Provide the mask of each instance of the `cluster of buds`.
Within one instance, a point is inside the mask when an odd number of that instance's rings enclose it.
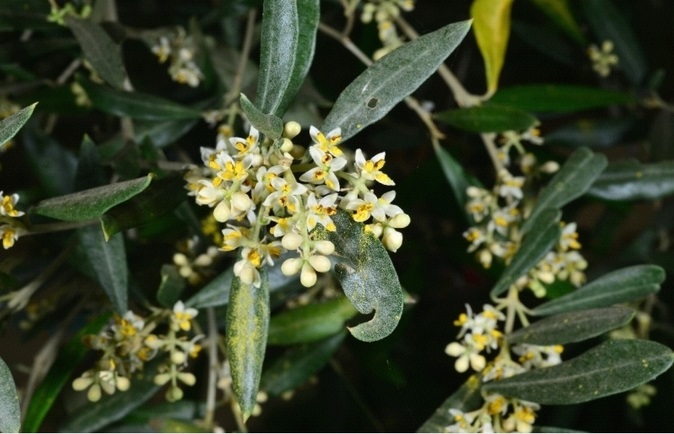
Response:
[[[614,46],[613,42],[609,40],[605,40],[599,48],[593,44],[588,47],[587,53],[592,63],[593,70],[601,77],[605,77],[609,76],[611,72],[619,64],[619,57],[613,52]]]
[[[503,340],[503,334],[499,329],[499,323],[505,320],[504,312],[486,303],[482,312],[474,315],[470,307],[466,306],[466,311],[453,323],[461,328],[456,341],[447,345],[445,351],[449,356],[456,357],[455,368],[459,373],[466,372],[469,368],[479,373],[482,382],[496,381],[531,370],[552,366],[561,363],[562,346],[540,346],[524,344],[511,347]],[[538,404],[506,397],[499,394],[489,394],[484,397],[485,400],[481,408],[470,412],[464,412],[454,409],[449,410],[455,423],[445,428],[449,432],[530,432],[536,416],[535,411],[539,409]],[[499,350],[493,361],[487,362],[484,355]],[[517,356],[513,358],[511,351]]]
[[[14,246],[17,239],[23,234],[25,230],[18,218],[24,215],[24,212],[17,210],[16,205],[19,199],[19,194],[4,195],[2,191],[0,191],[0,237],[2,240],[3,249],[8,249]]]
[[[173,263],[177,270],[179,275],[191,285],[197,285],[203,282],[205,277],[213,273],[213,264],[222,253],[214,246],[208,247],[204,253],[198,253],[195,251],[197,243],[194,239],[190,239],[185,242],[180,244],[178,251],[172,256]]]
[[[386,248],[395,252],[402,243],[402,234],[396,230],[408,226],[411,218],[392,202],[396,191],[389,191],[378,197],[370,187],[374,182],[390,187],[395,184],[382,170],[385,164],[385,153],[380,153],[368,160],[359,148],[351,165],[340,148],[341,130],[337,128],[326,135],[314,127],[309,128],[313,143],[308,150],[292,141],[302,130],[297,122],[288,122],[285,126],[282,139],[274,141],[261,139],[259,131],[252,127],[246,138],[220,135],[216,148],[201,148],[204,166],[192,167],[185,176],[187,187],[197,204],[211,207],[214,220],[227,225],[222,231],[221,251],[239,250],[239,259],[234,266],[234,273],[244,284],[260,286],[260,268],[270,264],[284,252],[297,252],[299,256],[286,259],[281,268],[283,273],[289,276],[300,273],[300,281],[306,287],[314,286],[318,272],[327,272],[331,267],[330,257],[335,248],[331,241],[315,239],[312,232],[318,225],[330,232],[337,230],[332,218],[340,209],[350,213],[354,220],[366,224],[366,229],[379,237]]]
[[[183,28],[179,26],[177,34],[171,39],[167,36],[161,36],[151,48],[151,50],[157,57],[160,63],[169,62],[168,72],[174,81],[194,87],[199,86],[200,82],[203,78],[203,73],[196,63],[195,59],[198,48],[193,38],[187,35]]]
[[[101,398],[102,392],[111,395],[118,391],[127,391],[131,384],[131,377],[134,373],[143,369],[145,363],[162,354],[168,356],[167,362],[160,366],[159,371],[154,380],[157,385],[171,384],[166,393],[166,400],[171,401],[181,400],[183,394],[177,382],[192,386],[197,381],[194,375],[184,371],[188,357],[196,357],[202,348],[198,343],[199,335],[188,341],[187,334],[191,329],[191,321],[198,313],[196,309],[186,307],[179,300],[171,310],[162,310],[146,320],[130,311],[123,316],[115,316],[112,325],[96,335],[87,336],[85,341],[90,348],[104,352],[95,367],[85,372],[71,384],[76,391],[88,390],[87,396],[90,401],[95,402]],[[168,331],[164,336],[151,333],[163,322],[167,323]]]
[[[364,5],[361,20],[364,23],[370,23],[373,19],[377,22],[379,38],[383,45],[383,47],[377,50],[373,55],[373,59],[377,60],[402,45],[403,41],[397,31],[394,21],[400,14],[401,9],[408,12],[414,9],[414,0],[370,0]]]
[[[510,164],[510,153],[515,150],[519,157],[519,168],[523,176],[515,176],[504,167],[499,171],[497,181],[492,190],[472,186],[467,189],[468,202],[465,207],[476,224],[464,232],[464,238],[470,242],[468,252],[475,252],[478,259],[484,268],[489,268],[495,257],[501,258],[507,265],[518,250],[521,242],[521,226],[532,205],[525,200],[525,187],[533,182],[536,177],[542,173],[548,174],[556,172],[560,166],[555,162],[549,161],[540,165],[532,154],[526,152],[520,141],[526,140],[536,144],[543,143],[537,130],[529,130],[523,133],[509,132],[504,133],[500,140],[499,158],[504,165]],[[567,281],[578,287],[584,283],[587,263],[578,251],[581,247],[576,230],[576,223],[562,223],[562,235],[554,250],[550,251],[527,275],[523,276],[515,283],[519,289],[530,288],[536,296],[543,297],[546,292],[546,286],[557,280]]]

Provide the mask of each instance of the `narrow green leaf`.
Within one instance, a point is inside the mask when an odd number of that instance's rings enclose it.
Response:
[[[275,114],[284,98],[292,77],[297,55],[299,33],[298,10],[297,0],[265,0],[263,6],[261,42],[260,47],[260,69],[258,83],[256,104],[261,111],[268,114]]]
[[[367,126],[384,117],[396,104],[416,90],[439,66],[454,50],[463,39],[470,28],[471,20],[451,24],[405,44],[372,64],[361,74],[341,93],[327,117],[322,127],[322,131],[328,132],[340,126],[343,140],[350,138]]]
[[[621,326],[630,321],[635,316],[635,311],[631,308],[619,306],[575,311],[551,316],[520,329],[505,337],[509,343],[524,343],[534,345],[560,345],[575,342],[579,342],[597,336]]]
[[[464,210],[467,221],[472,223],[472,215],[463,206],[467,203],[467,188],[473,185],[480,185],[479,181],[466,172],[459,162],[445,149],[440,146],[434,146],[435,153],[446,179],[449,183],[455,198],[457,202]]]
[[[584,194],[605,168],[607,164],[607,160],[603,155],[594,153],[587,148],[580,148],[574,152],[541,192],[535,206],[527,220],[522,227],[522,232],[527,232],[532,226],[540,213],[547,209],[558,209]]]
[[[272,395],[278,396],[287,391],[295,389],[305,383],[329,361],[332,356],[338,349],[346,336],[346,330],[318,342],[292,347],[263,372],[260,385],[260,389]]]
[[[585,146],[594,149],[599,149],[608,148],[622,142],[621,141],[632,127],[636,125],[636,119],[632,117],[622,118],[598,119],[581,119],[567,124],[553,131],[546,133],[544,142],[548,145],[559,145],[574,148]]]
[[[320,0],[297,0],[298,27],[298,36],[295,53],[294,65],[287,88],[282,99],[274,113],[278,116],[282,116],[286,112],[302,85],[308,73],[314,57],[316,36],[320,15]]]
[[[668,369],[674,360],[671,349],[661,344],[645,340],[609,340],[575,358],[556,366],[529,371],[506,379],[485,384],[481,389],[485,392],[499,394],[545,405],[562,405],[580,403],[598,399],[602,397],[626,391],[653,379]]]
[[[233,391],[242,412],[244,421],[252,414],[256,401],[267,342],[270,310],[269,303],[269,291],[266,268],[260,269],[261,279],[261,284],[259,288],[252,285],[243,284],[238,277],[233,277],[227,317],[226,342],[231,369]]]
[[[128,92],[111,88],[93,83],[83,79],[78,81],[85,90],[94,107],[104,112],[122,117],[127,117],[138,119],[160,121],[164,120],[197,119],[201,117],[200,111],[157,96],[135,92]]]
[[[632,28],[626,20],[622,11],[610,0],[585,0],[580,3],[584,10],[587,19],[594,32],[599,39],[598,43],[608,40],[614,42],[614,51],[619,59],[618,68],[622,70],[630,81],[637,86],[643,84],[648,72],[648,67],[645,55]]]
[[[492,132],[496,133],[500,132],[513,130],[517,131],[526,130],[536,125],[538,121],[532,114],[520,109],[506,106],[494,105],[485,105],[440,112],[434,115],[435,118],[454,127],[471,132],[482,133]]]
[[[536,315],[549,315],[578,310],[611,306],[616,304],[630,302],[644,297],[649,294],[656,292],[660,289],[660,285],[665,279],[665,272],[661,267],[654,265],[638,265],[620,269],[606,274],[576,290],[562,297],[545,303],[535,308],[532,313]]]
[[[268,138],[274,140],[280,138],[283,132],[283,120],[272,114],[266,114],[260,110],[242,93],[240,96],[240,103],[243,110],[250,123],[254,127]]]
[[[94,188],[62,196],[52,198],[41,201],[31,210],[33,213],[65,221],[80,221],[99,217],[114,206],[127,200],[140,193],[150,185],[153,175],[149,174],[145,177]]]
[[[531,0],[533,4],[534,4],[542,11],[562,30],[570,37],[584,48],[587,45],[582,32],[569,7],[568,0]]]
[[[127,74],[123,64],[121,46],[113,41],[101,26],[89,20],[84,20],[68,15],[65,21],[79,43],[83,51],[86,58],[99,75],[108,83],[114,87],[121,89],[127,79]]]
[[[15,383],[10,370],[6,363],[0,357],[0,432],[8,433],[19,432],[21,425],[21,418],[19,400]]]
[[[638,200],[642,199],[651,200],[657,199],[674,193],[674,161],[666,161],[649,164],[642,164],[636,160],[630,159],[611,163],[601,175],[594,182],[588,192],[592,196],[608,200]]]
[[[109,209],[101,218],[102,226],[106,239],[123,230],[149,223],[179,206],[187,197],[187,193],[184,187],[185,182],[181,176],[167,176],[153,182],[143,191],[131,198]]]
[[[561,234],[561,229],[559,224],[560,212],[554,209],[547,209],[541,213],[540,224],[531,227],[529,231],[524,238],[522,244],[510,263],[506,268],[490,293],[492,297],[496,297],[506,291],[516,280],[527,272],[537,264],[553,247],[558,241]]]
[[[31,105],[24,108],[4,119],[0,120],[0,150],[4,145],[4,144],[14,137],[32,115],[32,114],[37,103]]]
[[[181,294],[185,287],[185,280],[180,275],[175,266],[166,264],[161,267],[161,280],[157,295],[157,301],[166,308],[171,309],[179,299]]]
[[[401,318],[404,301],[402,289],[396,271],[386,250],[378,239],[364,229],[364,225],[353,220],[347,212],[340,210],[332,218],[337,228],[335,232],[329,232],[318,226],[314,233],[318,239],[329,239],[333,244],[341,262],[335,266],[335,273],[346,295],[360,313],[367,314],[375,312],[373,319],[348,329],[353,336],[362,341],[370,342],[382,339],[389,335],[396,327]]]
[[[627,93],[587,86],[552,84],[532,84],[509,87],[501,89],[490,99],[490,103],[505,105],[531,112],[552,112],[563,113],[617,105],[631,104],[637,101],[634,96]]]
[[[473,410],[477,408],[482,400],[480,391],[481,383],[480,379],[477,375],[473,375],[458,389],[439,406],[431,417],[422,424],[417,431],[420,433],[436,433],[445,432],[447,427],[456,423],[453,416],[450,412],[450,408],[465,412]]]
[[[26,128],[23,132],[23,148],[26,152],[28,162],[34,175],[39,181],[42,193],[46,196],[62,195],[73,191],[73,185],[77,164],[77,158],[72,151],[64,147],[54,139],[33,128]]]
[[[141,376],[133,378],[129,390],[124,392],[117,391],[114,395],[104,395],[97,403],[90,403],[79,410],[73,417],[60,427],[59,432],[93,432],[100,431],[108,425],[121,419],[131,412],[145,403],[161,388],[153,383],[160,361],[156,360],[146,364]]]
[[[90,334],[97,334],[109,320],[110,314],[106,313],[97,317],[89,322],[75,334],[59,353],[47,375],[36,389],[25,414],[22,432],[33,433],[38,431],[45,417],[54,404],[62,389],[67,382],[75,368],[89,350],[82,342],[83,337]]]
[[[355,316],[358,312],[347,297],[340,297],[323,303],[311,304],[292,309],[272,317],[270,321],[268,339],[268,345],[289,345],[317,341],[333,335],[345,329],[345,321]]]
[[[510,33],[510,18],[513,0],[474,0],[470,10],[471,17],[474,21],[473,27],[477,42],[484,61],[488,94],[496,91],[498,87],[499,77],[503,66]]]
[[[106,241],[101,229],[96,226],[88,226],[77,230],[79,241],[87,261],[95,273],[99,283],[112,302],[116,312],[121,315],[125,314],[128,309],[128,270],[123,236],[119,233]]]

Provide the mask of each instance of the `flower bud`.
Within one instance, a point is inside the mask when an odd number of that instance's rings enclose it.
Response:
[[[185,353],[181,351],[175,351],[171,353],[171,357],[170,358],[172,363],[176,365],[180,365],[184,363],[186,359]]]
[[[155,375],[154,380],[153,380],[156,385],[161,386],[167,383],[171,378],[170,374],[168,373],[163,373]]]
[[[300,278],[301,284],[305,287],[309,288],[313,286],[316,282],[317,278],[316,272],[310,264],[306,263],[302,267],[301,275]]]
[[[165,395],[166,400],[170,402],[175,402],[181,400],[183,396],[183,392],[180,388],[176,386],[172,386],[172,387],[168,389]]]
[[[284,138],[281,146],[280,149],[283,153],[290,152],[293,150],[294,145],[290,139],[286,138]]]
[[[100,400],[101,396],[101,389],[99,385],[97,384],[93,384],[95,385],[92,385],[87,394],[87,396],[88,400],[92,402],[96,402]]]
[[[401,233],[390,227],[389,227],[384,230],[384,234],[382,240],[382,242],[387,249],[392,252],[396,252],[400,247],[402,245],[403,237]]]
[[[117,389],[123,392],[123,391],[127,391],[130,387],[130,381],[128,378],[124,377],[118,376],[115,381]]]
[[[231,211],[231,205],[229,200],[222,200],[215,208],[213,212],[213,217],[219,222],[225,222],[230,219]]]
[[[200,267],[207,267],[211,265],[212,265],[213,261],[212,256],[211,256],[207,254],[202,254],[198,256],[194,262],[194,264]]]
[[[188,264],[188,260],[186,256],[182,253],[175,253],[173,256],[173,263],[179,266],[187,265]]]
[[[294,121],[289,121],[284,125],[283,136],[284,138],[291,139],[297,136],[301,131],[301,126],[298,122]]]
[[[306,151],[306,150],[303,146],[299,145],[294,145],[292,151],[290,151],[291,156],[296,159],[301,159],[304,155]]]
[[[390,219],[389,224],[389,226],[398,229],[407,227],[410,223],[411,220],[409,215],[405,213],[399,213]]]
[[[283,236],[282,241],[282,245],[285,249],[290,250],[294,250],[298,249],[304,240],[302,236],[294,232],[290,232]]]
[[[184,372],[178,374],[177,378],[182,382],[188,386],[193,386],[196,382],[196,378],[192,373],[188,373]]]
[[[82,377],[75,379],[72,384],[73,389],[76,391],[82,391],[88,388],[93,383],[93,379],[90,377]]]
[[[232,195],[231,204],[233,209],[243,212],[245,212],[249,210],[253,204],[250,198],[247,194],[241,192],[237,192]]]
[[[335,248],[334,244],[330,241],[324,240],[319,240],[321,241],[316,241],[314,244],[314,248],[315,248],[317,252],[323,255],[330,255],[334,252]]]
[[[281,269],[282,273],[286,276],[291,276],[296,274],[301,270],[304,261],[300,258],[290,258],[283,262]]]
[[[309,258],[309,262],[316,271],[324,273],[330,270],[331,266],[331,262],[326,256],[320,255],[313,255]]]

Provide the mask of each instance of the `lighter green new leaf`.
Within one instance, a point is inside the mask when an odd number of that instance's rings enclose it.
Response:
[[[260,71],[258,81],[256,106],[265,114],[275,114],[283,101],[292,78],[298,52],[299,24],[297,0],[265,0],[263,5],[260,53]]]
[[[0,149],[10,140],[13,138],[28,120],[31,116],[37,103],[35,103],[22,109],[4,119],[0,120]]]
[[[6,363],[0,357],[0,432],[8,433],[19,432],[21,424],[21,417],[19,404],[19,400],[15,383],[10,370]]]
[[[558,242],[561,232],[559,221],[561,214],[559,210],[553,209],[546,209],[541,213],[540,224],[532,225],[529,231],[524,238],[522,244],[510,263],[506,268],[490,293],[492,297],[496,297],[506,291],[515,281],[538,263],[553,247]]]
[[[128,200],[143,191],[150,185],[153,175],[149,174],[145,177],[85,190],[78,192],[41,201],[30,211],[33,213],[65,221],[76,221],[87,220],[99,217],[116,205]]]
[[[260,270],[261,283],[259,287],[242,283],[238,277],[234,276],[231,286],[230,298],[227,313],[226,344],[231,368],[232,386],[234,394],[243,414],[244,421],[251,415],[255,407],[266,347],[270,313],[267,271],[264,267]]]
[[[594,153],[587,148],[580,148],[573,153],[540,194],[535,206],[528,219],[522,227],[522,231],[526,233],[537,219],[539,214],[546,209],[558,209],[584,194],[591,186],[607,165],[607,160],[603,155]]]
[[[490,393],[495,393],[545,405],[562,405],[580,403],[598,399],[602,397],[626,391],[653,379],[668,369],[674,360],[672,352],[668,347],[652,341],[624,339],[607,341],[575,358],[555,366],[533,370],[503,380],[486,383],[481,390]]]
[[[609,164],[605,171],[595,180],[588,192],[592,196],[608,200],[655,200],[674,193],[674,161],[666,161],[649,164],[642,164],[636,160],[630,159]]]
[[[243,110],[251,125],[268,138],[274,140],[280,138],[283,132],[283,120],[272,114],[266,114],[260,110],[242,93],[240,96],[240,103]]]
[[[451,24],[407,43],[373,63],[340,94],[331,111],[326,118],[321,130],[327,132],[339,127],[344,141],[353,136],[369,125],[384,117],[396,104],[416,90],[439,66],[453,51],[464,38],[470,27],[471,20]]]
[[[608,273],[575,291],[557,299],[544,303],[533,310],[533,315],[549,315],[578,310],[611,306],[616,304],[629,302],[640,299],[647,295],[658,291],[665,278],[665,272],[661,267],[654,265],[638,265],[621,269]]]
[[[631,308],[619,306],[575,311],[548,317],[516,331],[506,336],[506,340],[511,344],[522,343],[534,345],[561,345],[574,342],[579,342],[597,336],[621,326],[627,323],[634,317],[635,311]]]
[[[485,64],[485,72],[487,84],[487,92],[491,94],[497,90],[500,74],[503,66],[510,33],[512,0],[474,0],[471,6],[470,13],[474,20],[474,33]]]
[[[371,232],[366,232],[362,223],[355,222],[347,212],[339,211],[332,218],[338,230],[329,233],[320,226],[315,230],[316,237],[320,239],[329,239],[335,246],[335,251],[342,261],[335,266],[336,275],[346,295],[358,311],[364,314],[375,312],[372,319],[349,329],[353,336],[362,341],[370,342],[382,339],[390,334],[396,327],[401,318],[404,301],[402,288],[388,253],[380,241]]]

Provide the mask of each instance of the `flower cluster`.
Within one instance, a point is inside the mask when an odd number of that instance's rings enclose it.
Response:
[[[171,401],[181,400],[183,393],[177,382],[190,386],[195,385],[196,379],[192,373],[184,372],[188,357],[196,357],[202,348],[197,342],[202,336],[197,336],[188,341],[187,334],[191,329],[191,322],[198,313],[196,309],[186,308],[182,302],[178,301],[171,310],[161,310],[146,320],[130,311],[123,316],[115,316],[112,325],[96,335],[87,336],[86,342],[90,348],[104,352],[95,367],[85,372],[78,378],[73,381],[72,386],[77,392],[88,389],[87,396],[90,401],[95,402],[101,398],[102,392],[111,395],[118,391],[126,391],[130,388],[132,374],[143,369],[145,363],[162,354],[167,357],[167,361],[160,366],[154,379],[155,385],[171,384],[166,393],[166,400]],[[166,323],[168,330],[166,334],[158,335],[152,332],[162,323]]]
[[[25,231],[22,224],[19,222],[18,217],[24,216],[24,212],[17,210],[16,205],[19,200],[19,194],[4,195],[2,191],[0,191],[0,236],[4,250],[12,247],[18,239]]]
[[[556,172],[559,168],[558,163],[550,161],[540,165],[533,154],[526,152],[521,143],[522,139],[539,144],[542,140],[536,130],[530,130],[522,134],[507,131],[500,140],[499,159],[504,164],[510,164],[510,151],[515,150],[519,155],[519,169],[523,176],[515,176],[505,168],[500,170],[495,187],[491,190],[472,186],[467,189],[468,202],[465,207],[476,224],[464,232],[464,237],[470,244],[467,251],[474,252],[484,268],[489,268],[495,257],[501,258],[507,265],[519,248],[521,240],[520,228],[531,208],[531,203],[526,201],[525,189],[538,175]],[[545,296],[546,286],[557,280],[568,281],[577,287],[584,283],[587,263],[578,251],[581,247],[579,242],[576,223],[562,223],[562,235],[554,250],[549,252],[529,273],[518,280],[516,284],[519,289],[529,288],[539,297]]]
[[[602,43],[600,48],[593,44],[588,47],[587,52],[588,56],[592,62],[592,68],[600,77],[607,77],[618,64],[619,60],[618,56],[613,52],[614,46],[613,41],[607,40]]]
[[[179,245],[178,251],[172,256],[173,263],[177,270],[179,275],[191,285],[197,285],[203,282],[204,278],[213,273],[213,264],[222,253],[214,246],[208,247],[204,253],[198,253],[195,251],[197,242],[193,239],[189,239]]]
[[[394,21],[400,14],[400,10],[409,11],[413,10],[414,6],[414,0],[370,0],[364,5],[361,20],[364,23],[369,23],[374,19],[377,23],[379,34],[383,47],[377,50],[373,55],[373,59],[377,60],[402,45],[404,42],[398,34]]]
[[[340,146],[341,132],[339,128],[325,134],[314,127],[309,128],[313,143],[308,150],[292,141],[302,130],[296,121],[285,124],[283,138],[274,141],[261,139],[259,131],[252,126],[247,137],[231,137],[220,133],[216,148],[201,148],[204,166],[192,167],[186,175],[187,188],[198,204],[210,207],[215,220],[226,225],[222,232],[221,251],[239,250],[239,259],[234,266],[234,273],[245,284],[261,285],[259,268],[272,264],[284,251],[297,252],[299,256],[286,259],[282,265],[282,272],[289,276],[300,273],[300,281],[306,287],[312,287],[317,279],[317,272],[327,272],[331,267],[330,255],[335,251],[331,241],[315,239],[312,232],[319,226],[330,232],[337,230],[332,217],[341,209],[349,212],[355,221],[366,223],[366,228],[381,239],[385,248],[395,252],[402,243],[402,234],[396,230],[407,226],[411,220],[400,208],[392,203],[396,191],[390,191],[378,197],[369,187],[374,182],[390,187],[395,184],[382,170],[385,164],[385,153],[380,153],[368,160],[359,149],[350,165]]]
[[[197,87],[204,76],[201,70],[195,61],[196,54],[198,50],[197,44],[191,36],[188,36],[183,28],[179,26],[177,34],[171,39],[167,36],[161,36],[151,48],[152,52],[156,55],[160,63],[170,62],[168,71],[173,80],[179,83],[188,85],[191,87]]]
[[[486,303],[482,312],[474,315],[469,305],[454,323],[461,328],[458,335],[459,341],[450,343],[444,351],[450,356],[457,357],[454,368],[460,373],[465,372],[470,368],[480,374],[482,382],[496,381],[531,370],[555,365],[561,363],[562,346],[540,346],[524,344],[511,347],[503,340],[503,334],[497,326],[506,319],[504,312]],[[449,410],[455,423],[445,428],[450,432],[530,432],[539,406],[538,404],[510,398],[497,394],[487,394],[482,407],[474,411],[464,412],[454,409]],[[499,350],[493,361],[488,363],[484,354]],[[519,357],[513,358],[510,351]]]

